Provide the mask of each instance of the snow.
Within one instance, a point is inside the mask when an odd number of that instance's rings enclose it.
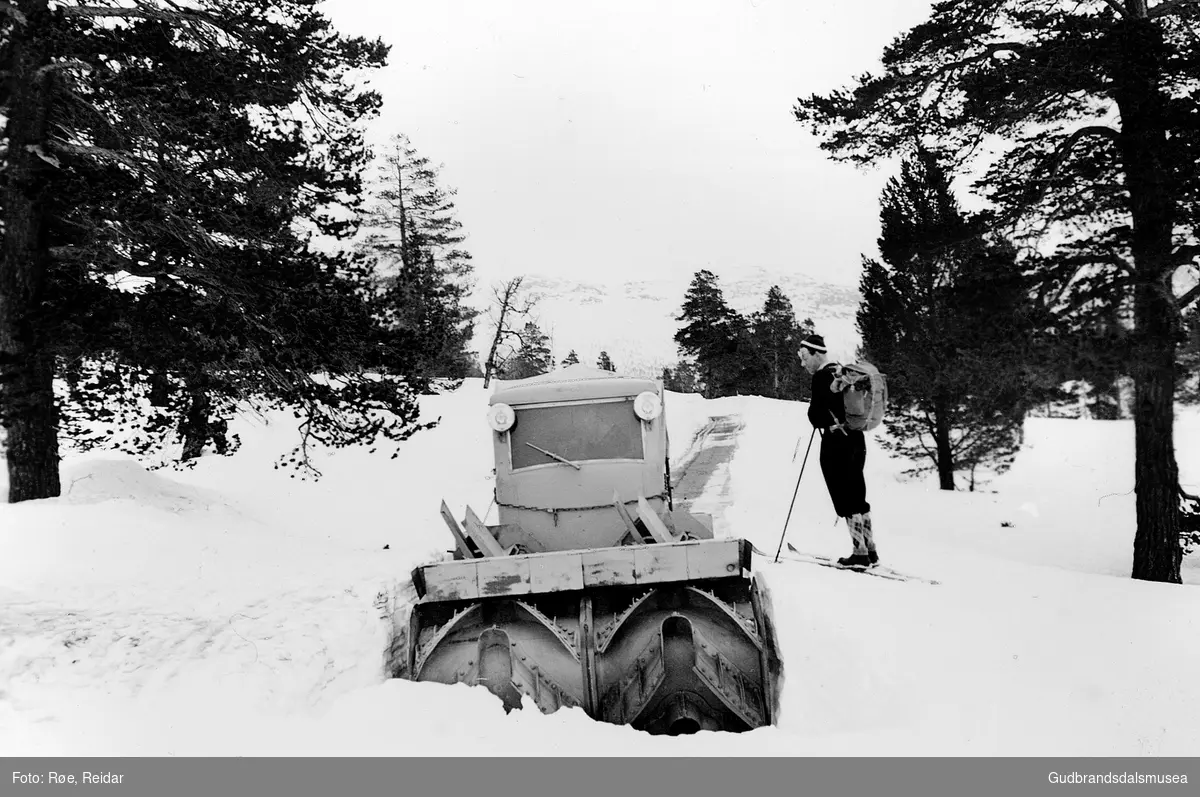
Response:
[[[939,580],[939,586],[898,582],[755,556],[755,569],[769,590],[785,671],[779,724],[747,733],[664,738],[591,721],[579,710],[505,712],[484,689],[385,680],[383,598],[411,599],[410,569],[441,557],[450,542],[438,512],[442,497],[459,517],[466,505],[493,515],[486,391],[477,380],[450,394],[423,398],[423,412],[442,423],[402,444],[399,456],[350,449],[319,453],[322,480],[301,482],[271,464],[294,444],[295,427],[279,417],[238,421],[244,447],[232,458],[206,457],[193,469],[147,471],[131,459],[98,455],[69,456],[63,463],[63,498],[0,507],[0,747],[6,755],[403,755],[407,756],[528,755],[748,756],[753,755],[1191,755],[1200,736],[1200,569],[1195,556],[1185,562],[1183,587],[1129,580],[1133,528],[1132,427],[1128,422],[1030,419],[1025,445],[1011,471],[974,492],[942,492],[870,442],[868,482],[877,542],[886,565]],[[707,494],[693,510],[723,512],[716,528],[772,553],[778,544],[809,436],[804,405],[746,396],[713,400],[670,394],[667,403],[673,461],[681,464],[694,433],[712,416],[738,415],[744,424],[732,461],[719,474],[727,505]],[[835,519],[819,473],[815,443],[798,491],[787,540],[806,552],[842,555],[849,537]],[[1181,444],[1178,452],[1185,485],[1200,487],[1200,454]],[[1180,410],[1176,440],[1200,440],[1200,411]]]

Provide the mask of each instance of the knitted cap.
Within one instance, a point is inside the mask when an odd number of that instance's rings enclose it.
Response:
[[[814,352],[826,352],[827,350],[823,336],[816,334],[810,334],[801,341],[800,345]]]

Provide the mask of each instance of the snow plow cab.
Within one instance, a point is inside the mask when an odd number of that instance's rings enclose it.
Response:
[[[443,501],[442,514],[455,545],[452,558],[415,568],[412,579],[418,596],[393,656],[395,676],[421,681],[482,685],[494,693],[510,711],[528,698],[543,712],[578,706],[595,719],[655,733],[679,734],[705,730],[744,731],[773,723],[777,661],[765,599],[750,571],[750,545],[744,540],[714,539],[710,518],[672,509],[662,383],[577,365],[529,379],[499,383],[489,402],[488,418],[494,445],[497,525],[485,525],[469,506],[460,522]]]

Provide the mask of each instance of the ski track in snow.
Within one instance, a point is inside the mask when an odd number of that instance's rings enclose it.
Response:
[[[718,538],[729,537],[729,531],[724,515],[730,499],[732,487],[729,474],[729,464],[736,452],[738,436],[745,424],[738,415],[713,416],[700,431],[689,450],[688,457],[680,476],[672,487],[676,496],[675,508],[698,514],[710,514],[713,519],[714,536]]]

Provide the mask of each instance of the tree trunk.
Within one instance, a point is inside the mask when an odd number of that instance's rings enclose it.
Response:
[[[485,389],[489,386],[491,379],[495,372],[496,368],[496,358],[499,344],[505,328],[505,318],[508,311],[507,296],[501,306],[496,330],[485,365],[484,381],[483,386]]]
[[[25,23],[10,23],[11,44],[10,81],[12,93],[9,107],[7,181],[3,195],[4,242],[0,263],[0,402],[6,434],[10,503],[58,496],[61,492],[57,435],[58,412],[53,391],[55,358],[44,330],[42,311],[49,259],[44,213],[50,167],[37,153],[45,151],[53,87],[53,72],[41,69],[50,62],[42,36],[50,24],[47,0],[23,4]]]
[[[409,254],[408,245],[408,230],[406,209],[403,194],[403,152],[397,147],[396,177],[397,181],[397,193],[400,215],[401,243],[401,255],[402,265],[407,267]]]
[[[499,316],[497,321],[496,330],[485,366],[484,387],[488,387],[491,379],[497,369],[496,357],[500,343],[507,331],[506,320],[510,312],[522,312],[517,308],[516,303],[524,277],[520,276],[511,279],[506,282],[501,290],[496,292],[495,296],[499,303]]]
[[[1126,19],[1116,26],[1114,46],[1117,57],[1115,96],[1121,116],[1120,149],[1124,167],[1132,221],[1131,246],[1137,278],[1134,295],[1135,324],[1132,369],[1134,385],[1136,527],[1132,578],[1181,584],[1181,518],[1179,485],[1173,438],[1176,336],[1180,328],[1180,315],[1172,290],[1170,260],[1175,209],[1173,184],[1159,157],[1168,147],[1162,90],[1159,81],[1163,52],[1161,34],[1156,25],[1145,19]]]
[[[949,414],[944,402],[936,402],[935,407],[935,440],[940,489],[952,491],[956,489],[954,481],[954,465],[950,437],[951,428],[950,427]]]
[[[189,403],[186,413],[180,422],[180,433],[183,438],[183,450],[180,461],[186,461],[200,457],[210,436],[209,421],[211,405],[207,390],[200,381],[188,380],[187,387],[189,395]]]
[[[148,396],[151,406],[158,408],[167,408],[170,404],[171,385],[167,377],[160,372],[153,372],[149,378],[150,391]]]
[[[773,366],[772,370],[773,382],[773,396],[776,400],[781,398],[780,385],[780,361],[779,346],[776,345],[773,358]]]

